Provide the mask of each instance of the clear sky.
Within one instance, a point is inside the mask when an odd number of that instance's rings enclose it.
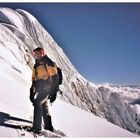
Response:
[[[101,3],[19,3],[21,4],[13,3],[0,3],[0,7],[7,7],[15,9],[20,8],[29,12],[35,16],[38,20],[51,35],[54,39],[64,51],[70,60],[79,72],[88,80],[95,83],[101,83],[124,84],[140,84],[140,3]]]

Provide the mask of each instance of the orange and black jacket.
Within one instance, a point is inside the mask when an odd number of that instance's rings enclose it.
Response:
[[[57,74],[57,67],[55,63],[46,55],[40,60],[36,60],[36,63],[35,63],[32,75],[32,81],[42,80],[46,80],[50,77],[56,74]]]

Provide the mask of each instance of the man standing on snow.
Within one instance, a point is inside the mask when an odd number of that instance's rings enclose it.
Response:
[[[32,85],[30,91],[30,99],[33,104],[34,108],[33,126],[31,131],[35,132],[36,133],[41,133],[42,118],[43,116],[44,124],[44,129],[48,130],[53,131],[53,128],[50,113],[49,115],[48,102],[49,99],[52,104],[56,98],[56,94],[58,87],[58,82],[57,67],[55,63],[46,55],[43,48],[39,47],[34,50],[34,51],[36,62],[34,66],[33,72],[32,75]]]

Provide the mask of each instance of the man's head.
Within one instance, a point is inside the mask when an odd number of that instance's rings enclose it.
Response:
[[[35,59],[41,59],[45,54],[45,52],[43,48],[39,47],[33,50],[33,51],[35,55]]]

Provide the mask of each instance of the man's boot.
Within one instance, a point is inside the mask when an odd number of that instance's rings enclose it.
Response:
[[[44,122],[44,129],[48,130],[53,132],[54,130],[53,125],[52,127],[52,123],[51,116],[49,115],[45,116],[43,116]]]

